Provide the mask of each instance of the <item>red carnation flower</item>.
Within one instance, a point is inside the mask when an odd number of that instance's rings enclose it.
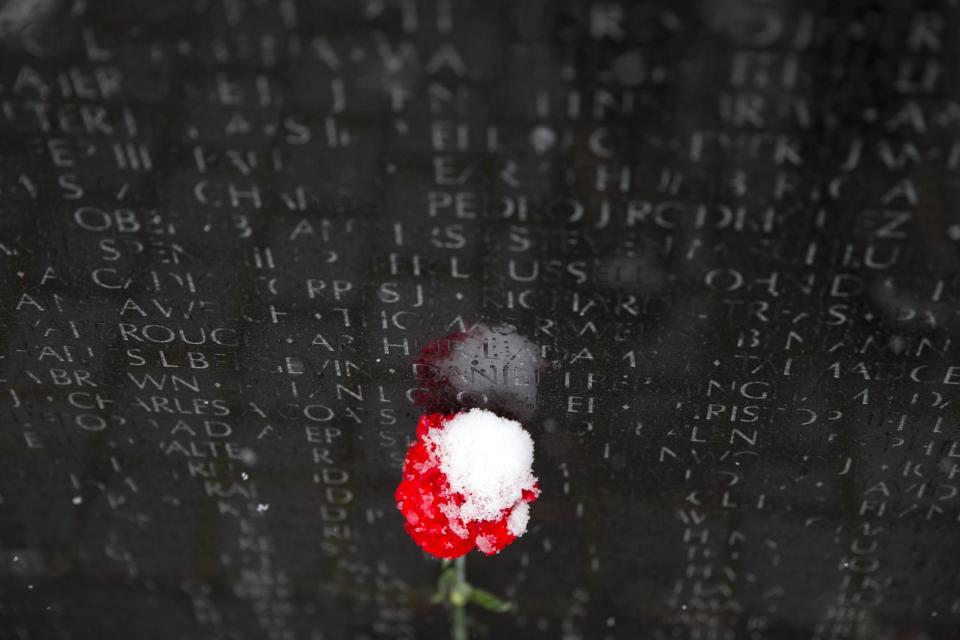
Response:
[[[526,531],[530,504],[539,496],[539,487],[532,473],[533,441],[518,422],[502,418],[486,410],[473,409],[469,411],[448,415],[437,413],[421,416],[417,426],[417,441],[410,446],[405,459],[402,480],[395,493],[398,508],[405,518],[405,529],[418,545],[432,555],[442,558],[457,558],[476,548],[488,555],[496,554]]]

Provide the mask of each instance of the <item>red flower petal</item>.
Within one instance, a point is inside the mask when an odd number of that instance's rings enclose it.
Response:
[[[484,521],[477,523],[477,532],[474,537],[478,548],[481,552],[490,555],[498,553],[509,544],[515,540],[516,536],[510,533],[507,525],[508,514],[496,521]]]
[[[421,416],[417,426],[417,441],[410,446],[406,455],[403,471],[403,478],[395,493],[398,508],[404,516],[406,533],[426,552],[441,558],[456,558],[466,554],[476,546],[482,552],[489,555],[497,553],[516,539],[507,526],[509,515],[515,505],[505,510],[497,520],[464,523],[459,516],[459,508],[466,500],[464,495],[451,491],[448,480],[440,469],[434,445],[425,438],[432,429],[442,429],[445,422],[454,416],[435,413]],[[532,488],[522,490],[522,501],[533,502],[541,492],[536,484]]]

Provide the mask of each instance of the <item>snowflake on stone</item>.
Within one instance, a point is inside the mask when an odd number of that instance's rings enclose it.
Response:
[[[495,554],[525,533],[530,513],[529,505],[541,492],[532,473],[533,441],[519,423],[481,409],[448,415],[437,413],[421,416],[417,428],[417,441],[408,449],[403,470],[403,478],[395,493],[398,508],[404,516],[406,531],[421,548],[438,558],[458,558],[475,548],[487,555]]]

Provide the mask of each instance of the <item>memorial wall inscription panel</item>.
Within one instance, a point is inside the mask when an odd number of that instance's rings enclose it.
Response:
[[[960,639],[960,76],[960,10],[954,2],[729,0],[683,2],[375,0],[0,0],[0,639],[164,639],[375,640],[447,638],[450,616],[431,601],[440,564],[411,543],[393,497],[420,414],[482,406],[522,422],[534,439],[540,490],[525,535],[497,556],[469,555],[469,575],[516,605],[508,614],[470,610],[470,637],[580,639]]]

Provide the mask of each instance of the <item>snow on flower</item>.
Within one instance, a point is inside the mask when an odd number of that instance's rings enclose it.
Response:
[[[402,480],[395,493],[398,508],[406,519],[405,528],[414,541],[430,554],[443,558],[458,558],[475,548],[488,555],[497,553],[524,533],[529,519],[529,504],[539,496],[539,488],[532,472],[533,440],[519,423],[482,409],[448,415],[437,413],[421,416],[417,428],[417,440],[407,451]]]

